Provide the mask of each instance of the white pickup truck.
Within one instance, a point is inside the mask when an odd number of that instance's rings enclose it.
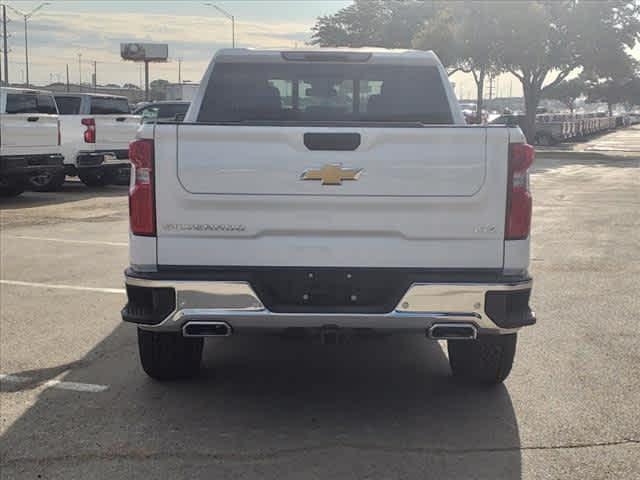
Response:
[[[90,93],[56,93],[55,98],[59,109],[62,128],[62,151],[65,158],[66,175],[76,175],[88,186],[101,186],[111,183],[128,185],[131,166],[128,157],[128,145],[134,139],[140,123],[140,117],[131,114],[127,97]],[[49,189],[55,189],[60,186],[54,183]]]
[[[533,282],[528,273],[531,205],[527,172],[535,155],[517,126],[466,126],[444,68],[432,52],[372,50],[298,50],[290,52],[231,49],[217,52],[183,123],[171,122],[144,125],[129,150],[133,169],[130,190],[130,266],[125,273],[128,302],[122,313],[124,320],[137,325],[142,368],[155,379],[170,379],[194,375],[199,369],[204,337],[271,332],[314,333],[329,343],[344,334],[363,332],[413,332],[435,340],[448,340],[449,361],[454,375],[471,382],[500,383],[509,375],[515,353],[517,329],[536,322],[528,303]]]
[[[28,89],[1,87],[0,92],[0,196],[16,196],[23,192],[29,185],[42,185],[63,174],[63,159],[60,149],[60,125],[55,100],[50,92]]]

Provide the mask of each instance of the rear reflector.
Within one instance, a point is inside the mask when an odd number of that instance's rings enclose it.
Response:
[[[530,145],[522,143],[510,144],[507,204],[507,213],[505,231],[505,240],[517,240],[526,239],[529,235],[530,231],[532,208],[532,200],[529,188],[529,169],[533,163],[535,155],[534,148]]]
[[[80,121],[86,128],[84,134],[84,139],[85,143],[95,143],[96,139],[96,130],[95,119],[91,118],[84,118]]]
[[[155,200],[154,187],[154,151],[153,140],[143,139],[131,143],[129,149],[129,156],[132,166],[132,180],[129,192],[130,227],[133,234],[144,236],[156,236],[156,228]]]

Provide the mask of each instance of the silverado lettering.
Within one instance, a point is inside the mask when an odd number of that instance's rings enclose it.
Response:
[[[243,225],[226,225],[204,224],[165,224],[163,227],[164,230],[169,231],[224,231],[229,232],[240,231],[245,231],[246,227]]]

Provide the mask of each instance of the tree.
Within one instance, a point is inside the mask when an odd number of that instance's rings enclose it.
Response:
[[[603,102],[607,104],[609,116],[613,115],[613,110],[615,105],[624,103],[630,105],[637,105],[640,101],[640,81],[636,78],[629,78],[622,80],[606,80],[598,82],[592,82],[588,84],[588,100],[591,102]]]
[[[629,53],[623,50],[613,50],[609,52],[610,46],[605,44],[600,46],[603,56],[596,68],[592,66],[585,66],[582,76],[585,80],[589,102],[603,102],[607,104],[609,115],[612,115],[614,105],[621,103],[629,103],[635,81],[637,77],[638,63]]]
[[[499,73],[498,44],[495,32],[495,10],[501,7],[495,2],[482,1],[484,2],[446,2],[441,4],[434,16],[424,24],[422,29],[414,36],[413,45],[417,48],[434,50],[442,61],[449,69],[450,74],[459,71],[472,74],[476,86],[477,94],[477,116],[481,115],[483,104],[484,83],[487,76]]]
[[[127,89],[140,90],[139,86],[136,85],[131,83],[125,83],[123,86],[124,89]]]
[[[327,47],[338,47],[342,46],[361,47],[409,48],[414,36],[421,27],[425,19],[433,12],[433,2],[408,0],[356,0],[351,4],[332,15],[319,17],[313,29],[311,44]]]
[[[640,106],[640,78],[634,77],[627,86],[626,90],[626,94],[624,99],[624,103],[630,108],[637,106]]]
[[[614,0],[593,2],[577,0],[537,0],[526,2],[514,1],[502,2],[502,7],[495,11],[501,64],[521,82],[525,99],[525,133],[531,141],[534,131],[536,110],[544,90],[552,88],[557,85],[578,68],[585,66],[596,75],[605,72],[612,55],[619,60],[624,58],[625,47],[632,48],[638,39],[640,30],[639,14],[640,6],[635,0]]]
[[[543,97],[546,98],[560,101],[568,108],[573,116],[577,99],[584,95],[586,90],[586,85],[583,79],[579,78],[575,78],[570,80],[566,80],[554,86],[544,89],[543,90]]]

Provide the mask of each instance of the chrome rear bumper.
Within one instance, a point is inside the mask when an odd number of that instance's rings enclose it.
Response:
[[[481,333],[510,333],[522,326],[535,323],[535,317],[528,307],[528,297],[532,284],[531,280],[497,284],[485,283],[413,283],[392,312],[381,314],[359,313],[284,313],[269,311],[248,282],[234,281],[178,281],[142,279],[126,276],[127,286],[151,289],[173,289],[175,293],[175,307],[170,313],[164,314],[152,325],[140,323],[123,313],[123,318],[147,330],[179,332],[187,322],[226,322],[233,331],[254,330],[280,330],[290,328],[361,328],[392,331],[413,331],[425,333],[436,323],[450,323],[474,324]],[[517,325],[494,321],[486,312],[487,293],[501,296],[526,292],[526,311]]]

